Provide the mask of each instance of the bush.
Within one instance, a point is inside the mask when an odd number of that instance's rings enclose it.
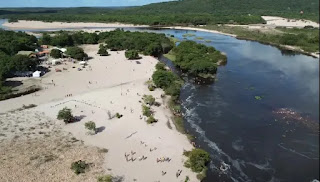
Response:
[[[196,176],[198,180],[202,181],[205,177],[206,179],[207,168],[205,168],[201,171],[202,172],[196,175],[198,176]]]
[[[71,165],[71,169],[75,172],[74,173],[78,175],[78,174],[83,173],[85,173],[85,169],[88,168],[89,165],[84,161],[80,160],[75,162],[74,161]]]
[[[151,84],[149,85],[148,86],[149,91],[154,91],[156,87],[154,86],[156,85]]]
[[[70,109],[66,107],[64,108],[58,112],[58,114],[57,119],[62,120],[67,124],[73,122],[74,118],[72,114],[71,109]]]
[[[113,177],[110,175],[106,175],[98,177],[97,181],[100,182],[112,182]]]
[[[149,104],[151,106],[155,104],[155,98],[151,95],[144,95],[143,97],[143,101],[147,104]]]
[[[170,86],[174,81],[180,79],[173,73],[168,71],[162,70],[158,70],[154,72],[152,76],[153,81],[156,86],[162,88],[166,88]]]
[[[107,46],[105,46],[102,44],[101,43],[99,47],[98,54],[101,56],[108,56],[109,54],[107,50]]]
[[[57,58],[61,58],[62,56],[61,52],[62,53],[63,52],[58,49],[52,49],[50,53],[50,56],[57,59]]]
[[[83,59],[88,57],[89,56],[85,53],[84,52],[82,48],[76,47],[68,47],[66,52],[65,53],[71,57],[78,60],[83,60]]]
[[[125,53],[125,57],[130,60],[137,59],[139,59],[139,55],[137,51],[135,50],[127,50]]]
[[[96,126],[95,122],[91,121],[85,123],[85,128],[89,130],[94,132],[95,134],[96,130]]]
[[[157,122],[157,121],[152,115],[148,117],[147,122],[149,124],[151,124]]]
[[[191,151],[184,152],[184,156],[185,154],[188,158],[189,159],[185,162],[185,166],[189,168],[191,168],[192,171],[195,172],[199,173],[206,169],[206,166],[210,160],[210,156],[209,153],[201,149],[194,149]]]
[[[123,115],[118,113],[117,112],[115,116],[119,119],[122,117],[123,117]]]
[[[166,70],[166,66],[165,68],[166,65],[164,63],[160,62],[158,62],[155,67],[156,67],[156,70]]]
[[[142,105],[142,111],[144,116],[150,117],[152,115],[152,111],[151,111],[150,107],[146,106],[147,105]]]

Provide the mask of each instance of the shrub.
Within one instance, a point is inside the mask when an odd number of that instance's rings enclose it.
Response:
[[[119,119],[122,117],[123,117],[123,115],[118,113],[117,112],[115,116]]]
[[[102,44],[101,43],[99,47],[98,54],[101,56],[108,56],[109,54],[107,51],[107,46],[105,46]]]
[[[143,99],[145,103],[150,105],[151,106],[155,104],[155,98],[151,95],[145,95],[144,94]]]
[[[97,181],[100,182],[112,182],[113,177],[110,175],[106,175],[98,177]]]
[[[73,122],[74,118],[72,114],[71,109],[70,109],[66,107],[64,108],[58,112],[58,114],[57,119],[62,120],[67,124],[68,123],[69,123]]]
[[[196,175],[198,176],[196,176],[198,180],[202,181],[205,177],[206,179],[207,168],[205,168],[201,171],[202,172]]]
[[[206,169],[206,166],[210,160],[210,156],[209,153],[201,149],[193,149],[192,151],[188,151],[184,152],[184,156],[185,154],[188,158],[189,159],[185,162],[185,166],[189,168],[191,168],[192,171],[199,173]]]
[[[149,124],[151,124],[157,122],[157,121],[152,115],[148,117],[147,122]]]
[[[154,91],[156,87],[154,86],[156,85],[151,84],[149,85],[148,86],[149,91]]]
[[[156,70],[166,70],[166,66],[165,68],[166,65],[164,63],[160,62],[158,62],[155,67],[156,67]]]
[[[170,86],[174,81],[180,79],[173,73],[168,71],[162,70],[158,70],[154,72],[152,76],[153,81],[156,86],[162,88],[166,88]]]
[[[78,60],[83,60],[83,59],[88,57],[89,56],[85,53],[84,52],[82,48],[76,47],[68,47],[66,52],[65,53],[71,57]]]
[[[139,55],[137,51],[135,50],[127,50],[125,53],[125,57],[130,60],[137,59],[139,59]]]
[[[89,165],[84,161],[80,160],[75,162],[74,161],[71,165],[71,169],[75,172],[74,173],[78,175],[78,174],[83,173],[85,173],[85,169],[88,168]]]
[[[94,132],[95,134],[96,130],[96,126],[95,122],[91,121],[85,123],[85,128],[89,130]]]
[[[50,56],[54,58],[61,58],[62,56],[62,51],[61,51],[58,49],[52,49],[50,53]]]
[[[152,115],[152,111],[151,111],[150,107],[146,106],[147,105],[142,105],[142,111],[144,116],[150,117]]]

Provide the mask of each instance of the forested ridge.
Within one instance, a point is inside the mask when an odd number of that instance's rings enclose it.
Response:
[[[157,25],[186,25],[191,24],[195,25],[206,24],[231,23],[239,24],[260,23],[264,22],[260,15],[270,15],[281,16],[291,18],[296,18],[309,19],[315,21],[319,21],[319,0],[280,0],[229,0],[181,0],[171,2],[155,3],[139,7],[117,8],[66,8],[52,9],[40,8],[37,12],[37,9],[0,9],[0,16],[10,18],[12,22],[18,19],[50,21],[61,21],[70,22],[74,21],[85,22],[93,21],[98,22],[118,22],[138,24]],[[299,13],[303,10],[303,14]]]

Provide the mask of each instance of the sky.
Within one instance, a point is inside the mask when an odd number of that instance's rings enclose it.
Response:
[[[170,1],[171,0],[0,0],[0,8],[7,7],[85,7],[100,6],[104,7],[109,6],[138,6],[153,3],[159,2]]]

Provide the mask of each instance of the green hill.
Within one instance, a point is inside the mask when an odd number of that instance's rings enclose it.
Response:
[[[101,8],[73,8],[51,9],[46,13],[46,9],[41,9],[41,11],[36,13],[29,10],[29,14],[27,10],[21,9],[6,9],[2,12],[2,16],[13,20],[18,19],[53,21],[65,21],[69,22],[76,21],[114,22],[118,22],[138,24],[159,25],[184,25],[191,24],[195,25],[204,24],[208,24],[233,23],[238,24],[261,23],[265,22],[261,19],[261,15],[269,15],[280,16],[290,18],[298,18],[307,19],[319,22],[319,0],[181,0],[175,1],[149,4],[144,6],[119,9]],[[300,11],[304,12],[301,16]],[[9,11],[11,13],[4,14]]]

